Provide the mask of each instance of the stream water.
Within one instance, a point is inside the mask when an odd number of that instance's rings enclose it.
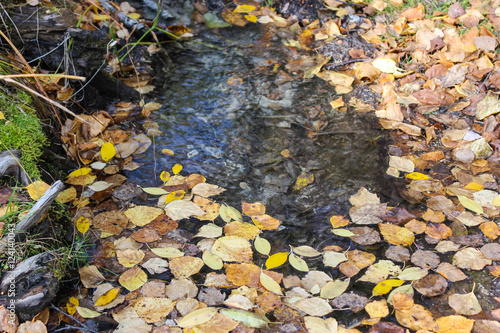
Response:
[[[139,161],[145,165],[128,175],[142,185],[158,186],[158,176],[163,169],[169,171],[175,163],[183,164],[185,172],[203,174],[208,182],[228,189],[217,199],[239,208],[242,200],[249,202],[260,201],[266,205],[268,214],[281,220],[284,227],[278,238],[288,244],[317,244],[331,238],[328,219],[333,214],[346,214],[349,208],[348,198],[362,186],[380,191],[384,181],[380,147],[376,142],[383,134],[375,128],[372,116],[351,112],[342,113],[331,109],[329,102],[336,98],[334,88],[317,78],[305,80],[301,79],[283,82],[283,76],[274,64],[283,62],[287,58],[281,42],[262,48],[263,43],[272,42],[272,38],[263,41],[264,37],[258,27],[253,30],[235,28],[199,32],[194,42],[183,44],[184,48],[171,48],[169,53],[175,65],[173,69],[156,80],[156,100],[164,106],[150,118],[158,123],[163,135],[155,138],[155,150],[151,149]],[[297,191],[293,189],[297,177],[302,173],[314,174],[315,182]],[[309,128],[319,123],[324,125],[319,133],[336,132],[308,137]],[[175,156],[161,154],[163,148],[173,149]],[[280,153],[287,148],[291,152],[287,159]]]

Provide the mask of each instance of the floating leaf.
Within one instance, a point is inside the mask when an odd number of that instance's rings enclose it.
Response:
[[[190,201],[182,200],[178,200],[171,202],[165,206],[165,212],[167,216],[176,221],[193,216],[203,216],[205,213],[199,206],[194,203]]]
[[[269,241],[259,236],[257,236],[254,240],[254,246],[256,250],[260,253],[264,255],[269,255],[271,248]]]
[[[226,262],[230,261],[243,262],[251,262],[252,260],[253,252],[250,244],[248,240],[242,237],[236,236],[224,236],[216,240],[211,250],[212,253],[219,256],[222,260]]]
[[[255,328],[259,328],[266,325],[270,322],[268,318],[264,315],[256,313],[243,310],[227,308],[221,308],[220,313],[232,319],[237,321],[246,326]]]
[[[160,178],[163,182],[167,182],[170,178],[171,177],[170,173],[166,171],[162,171],[160,175]]]
[[[164,248],[152,248],[151,251],[158,256],[164,258],[175,258],[184,256],[184,253],[178,249],[171,247],[168,247]]]
[[[237,13],[248,13],[255,10],[256,8],[256,7],[251,5],[247,5],[243,4],[245,5],[239,5],[235,8],[234,12]]]
[[[107,162],[116,155],[116,150],[113,144],[109,142],[107,142],[101,146],[101,156],[104,161]]]
[[[321,252],[320,252],[309,246],[303,245],[305,246],[293,247],[292,248],[293,252],[299,255],[306,257],[315,257],[321,255]]]
[[[153,195],[164,195],[170,193],[165,190],[161,188],[157,187],[143,187],[142,190],[147,193]]]
[[[281,289],[280,285],[272,278],[266,274],[262,271],[261,270],[260,277],[260,282],[263,287],[268,290],[274,293],[279,295],[283,295]]]
[[[118,282],[125,288],[130,291],[136,290],[144,285],[147,281],[147,274],[143,270],[136,266],[126,271],[119,276]]]
[[[330,223],[331,223],[333,228],[338,228],[346,226],[349,224],[349,220],[347,219],[343,216],[333,216],[331,217],[330,218]]]
[[[290,253],[288,258],[290,265],[299,271],[306,272],[310,271],[309,270],[309,268],[306,262],[301,258],[295,255],[294,253]]]
[[[120,291],[120,288],[113,288],[111,289],[103,295],[99,297],[96,301],[94,305],[97,306],[103,306],[108,304],[112,302],[116,298]]]
[[[177,325],[182,328],[187,328],[193,326],[197,326],[205,323],[211,320],[220,309],[216,307],[205,307],[191,312],[187,315],[182,318],[178,321]]]
[[[176,164],[172,167],[172,171],[174,175],[180,174],[179,173],[183,168],[184,167],[180,164]]]
[[[332,299],[341,295],[346,291],[350,283],[350,278],[348,278],[344,280],[339,280],[331,281],[327,282],[321,289],[320,296],[327,299]]]
[[[386,294],[390,292],[393,287],[397,287],[401,286],[404,282],[403,280],[398,280],[390,279],[392,280],[387,280],[380,282],[374,287],[372,292],[372,296],[377,296]]]
[[[420,268],[421,267],[410,267],[405,269],[398,275],[398,279],[406,281],[413,281],[418,280],[428,275],[428,270]]]
[[[101,313],[94,311],[84,307],[76,306],[76,310],[78,311],[79,315],[83,317],[84,318],[93,318],[97,317],[101,315]]]
[[[223,263],[222,259],[218,256],[214,254],[213,254],[209,251],[204,251],[202,255],[203,262],[209,267],[214,270],[219,270],[223,268]]]
[[[284,264],[287,260],[288,256],[288,252],[280,252],[274,254],[267,259],[265,264],[267,269],[270,269],[278,267]]]
[[[104,191],[105,190],[112,186],[113,184],[103,181],[97,181],[87,187],[96,192]]]
[[[343,237],[351,237],[357,235],[352,232],[346,229],[331,229],[332,233],[338,236]]]
[[[136,206],[129,209],[124,212],[125,216],[134,224],[137,226],[143,226],[151,222],[163,213],[163,209],[147,206]]]

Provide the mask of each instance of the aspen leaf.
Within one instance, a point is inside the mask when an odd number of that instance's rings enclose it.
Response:
[[[409,246],[413,243],[415,238],[413,232],[403,227],[398,226],[393,224],[383,223],[379,224],[380,231],[386,241],[391,244],[396,245]]]
[[[233,220],[243,222],[242,216],[240,212],[235,208],[230,206],[226,206],[226,212],[227,216]]]
[[[164,248],[152,248],[151,251],[158,256],[164,258],[175,258],[184,256],[184,253],[178,249],[171,247],[168,247]]]
[[[258,19],[255,15],[247,15],[243,16],[246,17],[244,18],[251,22],[256,23]]]
[[[160,178],[163,182],[167,182],[170,178],[171,177],[170,173],[166,171],[162,171],[160,175]]]
[[[87,217],[83,216],[82,216],[77,220],[76,224],[77,228],[80,233],[85,234],[88,230],[90,226],[90,221]]]
[[[74,315],[76,312],[76,306],[79,306],[79,301],[78,299],[74,297],[70,297],[66,305],[67,312],[71,315]]]
[[[330,224],[331,222],[333,229],[338,228],[346,226],[349,224],[349,220],[347,219],[343,216],[339,216],[333,215],[335,216],[330,217]]]
[[[94,305],[97,306],[103,306],[108,304],[112,302],[117,296],[120,291],[120,288],[114,288],[112,289],[111,289],[103,295],[99,297],[96,301]]]
[[[294,253],[290,253],[288,258],[290,265],[299,271],[306,272],[310,271],[309,270],[309,268],[306,262],[301,258],[295,255]]]
[[[279,295],[283,295],[281,289],[280,285],[272,278],[266,274],[262,271],[261,271],[259,280],[262,286],[267,290]]]
[[[76,309],[80,316],[81,316],[84,318],[93,318],[97,317],[101,315],[101,313],[94,311],[84,307],[76,306]]]
[[[472,331],[475,321],[459,315],[453,315],[441,317],[436,320],[437,328],[437,333],[469,333]]]
[[[265,264],[267,269],[270,269],[278,267],[284,264],[287,260],[288,256],[288,252],[280,252],[274,254],[267,259]]]
[[[242,237],[236,236],[225,236],[217,239],[214,243],[211,250],[212,253],[220,257],[225,262],[229,261],[244,262],[251,262],[253,253],[251,246],[248,240]]]
[[[406,281],[413,281],[418,280],[428,275],[428,270],[420,268],[421,267],[410,267],[405,269],[398,275],[398,279]]]
[[[259,236],[257,236],[254,240],[254,246],[256,250],[260,253],[264,255],[269,255],[271,248],[269,241]]]
[[[38,201],[43,194],[50,188],[50,187],[51,186],[44,182],[39,180],[34,182],[30,184],[26,187],[28,193],[32,200]]]
[[[180,164],[176,164],[172,167],[172,171],[174,175],[180,174],[179,173],[183,168],[184,167]]]
[[[293,247],[292,248],[293,252],[299,255],[306,257],[315,257],[321,255],[321,252],[320,252],[309,246],[303,245],[305,246]]]
[[[113,144],[109,142],[107,142],[101,146],[101,156],[104,161],[107,162],[116,155],[116,150]]]
[[[457,196],[462,206],[463,206],[471,211],[475,212],[477,214],[484,214],[482,206],[478,203],[464,196],[459,195]]]
[[[161,188],[157,187],[143,187],[142,190],[147,193],[153,195],[164,195],[170,193],[165,190]]]
[[[407,284],[409,285],[403,285],[392,290],[390,294],[388,295],[387,300],[390,305],[394,304],[393,303],[392,301],[395,294],[399,293],[404,294],[411,295],[413,298],[414,292],[413,288],[411,284]]]
[[[205,213],[200,207],[193,202],[184,200],[178,200],[171,202],[165,206],[165,212],[167,216],[176,221],[193,216],[203,216]]]
[[[162,153],[168,155],[172,156],[175,155],[174,151],[170,149],[165,148],[161,150]]]
[[[374,287],[372,292],[372,296],[377,296],[386,294],[390,292],[393,287],[397,287],[401,286],[404,282],[403,280],[397,280],[391,279],[393,280],[385,280],[381,282],[380,282]]]
[[[201,325],[211,320],[219,310],[219,308],[213,307],[206,307],[191,312],[179,320],[177,324],[179,327],[184,328]]]
[[[320,297],[328,299],[332,299],[341,295],[346,291],[350,283],[350,278],[348,278],[344,280],[340,280],[330,281],[328,282],[321,288]]]
[[[97,181],[87,187],[96,192],[104,191],[105,190],[112,186],[113,184],[103,181]]]
[[[125,288],[130,291],[133,291],[141,287],[147,280],[147,274],[143,270],[136,266],[126,271],[119,276],[118,282]]]
[[[301,311],[303,311],[309,315],[314,316],[324,316],[328,314],[333,311],[327,300],[317,297],[313,297],[309,298],[305,298],[293,304],[293,307]]]
[[[413,172],[405,175],[407,179],[411,179],[422,180],[429,179],[429,176],[426,175],[418,172]]]
[[[168,204],[174,201],[183,199],[185,195],[185,191],[183,190],[176,190],[178,191],[174,191],[167,194],[164,201],[165,204]],[[161,201],[161,198],[160,199]]]
[[[265,315],[247,311],[238,309],[226,308],[221,308],[220,313],[228,317],[241,323],[246,326],[254,328],[258,328],[266,325],[271,322]]]
[[[75,177],[84,176],[90,173],[93,170],[89,167],[85,167],[75,170],[68,175],[67,177]]]
[[[351,237],[356,235],[352,232],[346,229],[331,229],[332,233],[338,236],[343,237]]]
[[[457,314],[464,315],[475,315],[481,312],[482,310],[481,306],[477,298],[473,292],[465,294],[454,294],[449,296],[448,301],[449,305],[454,309]]]
[[[266,210],[265,206],[262,203],[258,202],[252,203],[242,202],[242,212],[246,215],[251,216],[255,216],[264,215]]]
[[[255,10],[256,8],[256,7],[251,5],[247,5],[243,4],[245,5],[239,5],[235,8],[234,13],[248,13]]]
[[[204,251],[202,255],[203,262],[209,267],[214,270],[219,270],[223,268],[223,263],[222,259],[218,256],[214,254],[213,254],[209,251]]]
[[[163,209],[147,206],[136,206],[129,209],[124,212],[125,216],[134,224],[137,226],[143,226],[151,222],[163,213]]]

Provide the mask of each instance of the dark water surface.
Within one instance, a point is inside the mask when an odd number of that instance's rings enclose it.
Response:
[[[267,213],[281,220],[284,227],[280,237],[284,242],[294,244],[306,243],[318,245],[331,238],[329,216],[336,214],[346,214],[350,206],[347,199],[362,186],[379,192],[385,182],[381,146],[377,142],[383,135],[377,129],[372,115],[357,114],[349,110],[346,114],[331,109],[329,102],[338,97],[333,88],[320,79],[300,79],[282,83],[283,76],[278,73],[284,66],[273,73],[274,63],[287,64],[287,51],[279,41],[262,48],[261,31],[232,28],[200,32],[192,43],[183,44],[185,49],[175,48],[168,51],[175,65],[171,71],[156,78],[156,100],[164,106],[150,117],[159,124],[164,135],[155,139],[155,150],[150,148],[144,157],[138,160],[145,165],[127,176],[142,185],[158,186],[161,182],[158,177],[162,170],[170,171],[175,162],[182,164],[186,173],[199,173],[207,177],[207,182],[227,188],[227,192],[215,199],[241,209],[241,201],[253,202],[260,201],[266,205]],[[315,182],[298,191],[293,189],[297,177],[303,173],[314,174]],[[308,130],[316,121],[325,125],[320,132],[340,132],[308,137]],[[160,153],[163,148],[173,149],[175,157]],[[241,79],[241,85],[228,85],[229,78]],[[283,157],[281,153],[286,148],[292,155],[288,158]]]

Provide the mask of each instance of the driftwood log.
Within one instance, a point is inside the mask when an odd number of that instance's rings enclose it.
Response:
[[[10,151],[4,151],[0,153],[0,178],[4,176],[11,176],[18,182],[24,185],[30,184],[30,180],[23,168],[20,160],[21,156],[21,152],[18,150],[12,150]]]
[[[54,200],[63,189],[64,185],[59,179],[51,186],[37,202],[29,211],[27,215],[20,221],[18,223],[14,232],[15,235],[19,233],[26,232],[34,225],[36,224]],[[5,249],[8,247],[9,241],[9,235],[0,240],[0,253],[5,253]]]
[[[59,281],[52,271],[53,265],[49,264],[55,260],[55,256],[49,252],[44,252],[31,257],[18,264],[15,268],[4,275],[0,284],[0,304],[8,308],[10,304],[14,304],[16,313],[18,314],[20,321],[26,321],[31,319],[50,304],[56,296],[59,289]]]

